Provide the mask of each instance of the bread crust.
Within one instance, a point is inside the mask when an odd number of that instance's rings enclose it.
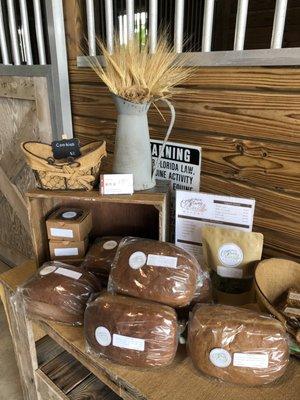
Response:
[[[251,310],[223,305],[199,305],[194,308],[189,324],[188,341],[188,350],[195,367],[207,375],[233,383],[249,385],[261,385],[270,383],[284,374],[289,361],[289,352],[285,329],[281,323],[273,318]],[[230,365],[221,367],[213,364],[211,352],[215,349],[222,349],[229,354]],[[251,355],[259,355],[268,360],[267,368],[251,366]],[[242,366],[234,365],[235,353],[248,357],[249,366]]]
[[[101,283],[93,274],[78,267],[71,266],[57,261],[53,262],[45,263],[39,271],[26,283],[19,290],[23,298],[27,312],[33,316],[40,319],[49,319],[58,322],[74,325],[82,325],[85,306],[91,295],[101,290]],[[77,273],[82,275],[78,279],[55,273],[58,268]],[[53,268],[53,272],[43,275],[43,269],[48,267]]]
[[[142,368],[151,367],[158,367],[168,365],[173,361],[177,348],[177,334],[178,330],[176,313],[172,308],[156,303],[123,296],[104,293],[99,296],[96,300],[89,304],[85,312],[84,327],[85,337],[88,351],[95,355],[102,356],[120,364]],[[114,345],[115,335],[119,335],[135,340],[144,341],[144,350],[122,348],[118,344]],[[107,334],[104,340],[109,339],[106,343],[97,338],[96,329],[103,329]]]
[[[196,259],[191,255],[182,249],[170,243],[146,239],[128,238],[124,238],[120,244],[111,270],[108,287],[110,292],[128,295],[133,297],[155,301],[174,307],[183,307],[189,304],[195,296],[198,276],[201,269]],[[177,260],[176,267],[156,266],[152,265],[149,261],[149,255],[166,257],[170,257]],[[138,253],[144,255],[144,264],[138,268],[134,268],[130,265],[131,257]]]

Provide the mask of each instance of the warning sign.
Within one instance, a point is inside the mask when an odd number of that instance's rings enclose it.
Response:
[[[174,232],[175,208],[175,194],[176,190],[196,191],[200,191],[201,156],[201,147],[172,142],[167,142],[165,147],[156,172],[156,178],[162,180],[167,180],[171,182],[172,193],[171,206],[171,232]],[[155,165],[163,144],[163,140],[151,140],[151,150],[153,166]],[[174,234],[172,233],[171,239],[174,240]]]

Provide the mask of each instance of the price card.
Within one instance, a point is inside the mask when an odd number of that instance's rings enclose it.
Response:
[[[134,190],[133,189],[133,174],[104,174],[100,176],[100,192],[102,195],[123,194],[133,194]]]

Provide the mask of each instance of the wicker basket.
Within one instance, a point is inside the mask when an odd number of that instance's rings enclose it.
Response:
[[[32,169],[35,175],[38,187],[42,189],[55,190],[92,190],[99,179],[101,161],[103,157],[107,155],[106,150],[106,141],[89,143],[81,148],[81,156],[74,161],[58,160],[54,160],[51,145],[43,143],[30,141],[21,143],[22,151],[23,149],[28,164]]]
[[[300,264],[290,260],[272,258],[270,259],[264,260],[259,263],[255,271],[255,286],[258,302],[261,308],[265,308],[279,320],[283,323],[287,331],[296,338],[297,342],[300,343],[300,329],[294,327],[292,321],[279,312],[275,305],[276,299],[287,290],[293,287],[300,291]]]

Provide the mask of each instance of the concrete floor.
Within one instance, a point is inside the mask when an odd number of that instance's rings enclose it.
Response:
[[[0,300],[0,400],[21,400],[23,399],[19,376],[12,343],[3,306]],[[4,272],[7,268],[4,264],[0,262],[0,273]]]

